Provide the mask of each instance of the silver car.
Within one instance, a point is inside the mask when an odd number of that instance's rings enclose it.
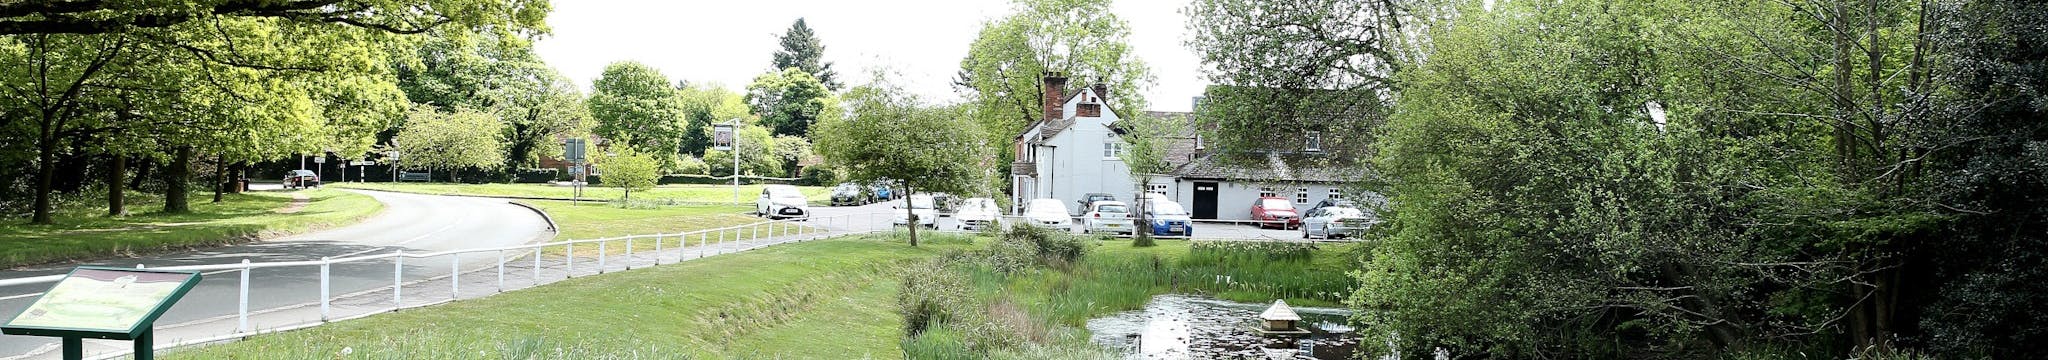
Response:
[[[979,230],[994,225],[1000,214],[995,200],[991,198],[970,198],[962,201],[954,214],[956,227],[960,230]]]
[[[1329,206],[1311,210],[1303,217],[1301,227],[1303,239],[1317,238],[1332,239],[1343,237],[1350,237],[1371,226],[1376,220],[1368,213],[1357,208],[1337,206]]]
[[[766,185],[756,200],[755,205],[756,214],[773,219],[792,218],[799,218],[808,219],[811,214],[806,198],[796,187],[789,185]]]
[[[1125,235],[1133,233],[1135,229],[1130,218],[1130,209],[1127,204],[1117,201],[1095,201],[1090,204],[1091,208],[1082,218],[1084,224],[1083,233],[1101,233]]]

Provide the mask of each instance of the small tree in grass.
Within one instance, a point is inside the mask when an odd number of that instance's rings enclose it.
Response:
[[[426,107],[419,107],[414,109],[393,140],[396,150],[402,154],[398,164],[411,168],[421,168],[453,171],[464,168],[483,168],[504,164],[507,146],[500,134],[506,126],[504,121],[491,114],[469,110],[461,110],[451,113],[440,112]]]
[[[659,165],[653,157],[636,153],[628,147],[622,147],[617,155],[605,157],[597,164],[603,175],[603,182],[606,186],[615,187],[622,189],[623,195],[621,200],[629,200],[631,192],[638,190],[643,191],[654,188],[660,176]]]
[[[983,163],[984,154],[990,147],[980,143],[978,138],[967,134],[980,134],[979,126],[955,108],[924,104],[907,91],[877,75],[873,83],[849,89],[844,100],[850,117],[827,117],[816,127],[816,152],[831,162],[842,165],[848,180],[859,182],[890,180],[902,183],[906,201],[918,191],[934,192],[969,193],[984,185],[985,168],[994,164]],[[912,212],[910,216],[910,245],[917,246],[917,216]]]
[[[1133,205],[1136,209],[1134,218],[1133,245],[1139,247],[1148,247],[1157,245],[1151,235],[1150,219],[1146,215],[1150,205],[1146,197],[1146,186],[1153,175],[1165,173],[1171,169],[1166,157],[1170,139],[1185,134],[1187,123],[1180,119],[1135,114],[1115,122],[1114,129],[1124,143],[1123,151],[1119,156],[1128,169],[1134,185]]]

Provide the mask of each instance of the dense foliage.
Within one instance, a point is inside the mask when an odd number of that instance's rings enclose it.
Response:
[[[1767,356],[1860,356],[1875,353],[1926,352],[1948,356],[2022,357],[2048,334],[2034,329],[2041,316],[2024,310],[2048,304],[2042,281],[2045,185],[2043,108],[2045,7],[2024,1],[1436,1],[1302,1],[1268,2],[1205,0],[1194,6],[1195,45],[1220,78],[1265,91],[1308,89],[1346,101],[1391,103],[1385,125],[1374,133],[1371,189],[1391,196],[1350,300],[1367,329],[1384,332],[1394,350],[1413,354],[1444,346],[1456,354],[1562,358]],[[1365,13],[1270,12],[1305,3],[1333,4]],[[1295,51],[1325,51],[1345,61],[1270,61]],[[1240,97],[1206,105],[1242,109],[1274,105]],[[1284,82],[1290,71],[1306,82]]]
[[[1107,101],[1110,109],[1120,114],[1138,113],[1148,108],[1142,92],[1155,81],[1150,69],[1131,49],[1128,43],[1131,31],[1130,26],[1112,11],[1108,0],[1013,0],[1013,13],[985,23],[962,60],[955,87],[966,99],[964,105],[983,131],[988,147],[1005,150],[1012,139],[1030,122],[1044,118],[1042,77],[1048,72],[1064,73],[1077,84],[1108,83]],[[1007,151],[996,151],[1005,164],[1014,155]]]
[[[970,120],[958,115],[957,110],[925,103],[901,87],[878,77],[874,82],[850,89],[844,98],[850,115],[842,118],[829,118],[818,124],[816,148],[818,153],[842,165],[849,180],[863,183],[884,180],[899,182],[907,196],[921,191],[961,194],[982,193],[994,166],[987,163],[989,148],[973,137],[958,135],[979,133],[980,129]],[[911,245],[917,245],[916,226],[911,226]]]

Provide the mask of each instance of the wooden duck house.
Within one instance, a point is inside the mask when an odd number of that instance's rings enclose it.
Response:
[[[1301,329],[1298,325],[1301,320],[1300,316],[1282,300],[1276,300],[1273,305],[1268,308],[1259,316],[1262,321],[1259,330],[1260,334],[1266,336],[1289,337],[1309,335],[1309,331]]]

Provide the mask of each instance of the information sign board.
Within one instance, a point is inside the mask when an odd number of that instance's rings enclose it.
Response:
[[[715,150],[724,151],[731,151],[736,137],[734,126],[730,124],[714,124],[712,144]]]
[[[195,272],[164,271],[112,268],[78,267],[3,326],[0,331],[10,335],[21,335],[133,340],[149,331],[154,321],[198,282],[201,276]]]
[[[569,138],[565,140],[564,153],[566,160],[573,162],[579,162],[586,159],[586,143],[585,139],[577,138]]]

